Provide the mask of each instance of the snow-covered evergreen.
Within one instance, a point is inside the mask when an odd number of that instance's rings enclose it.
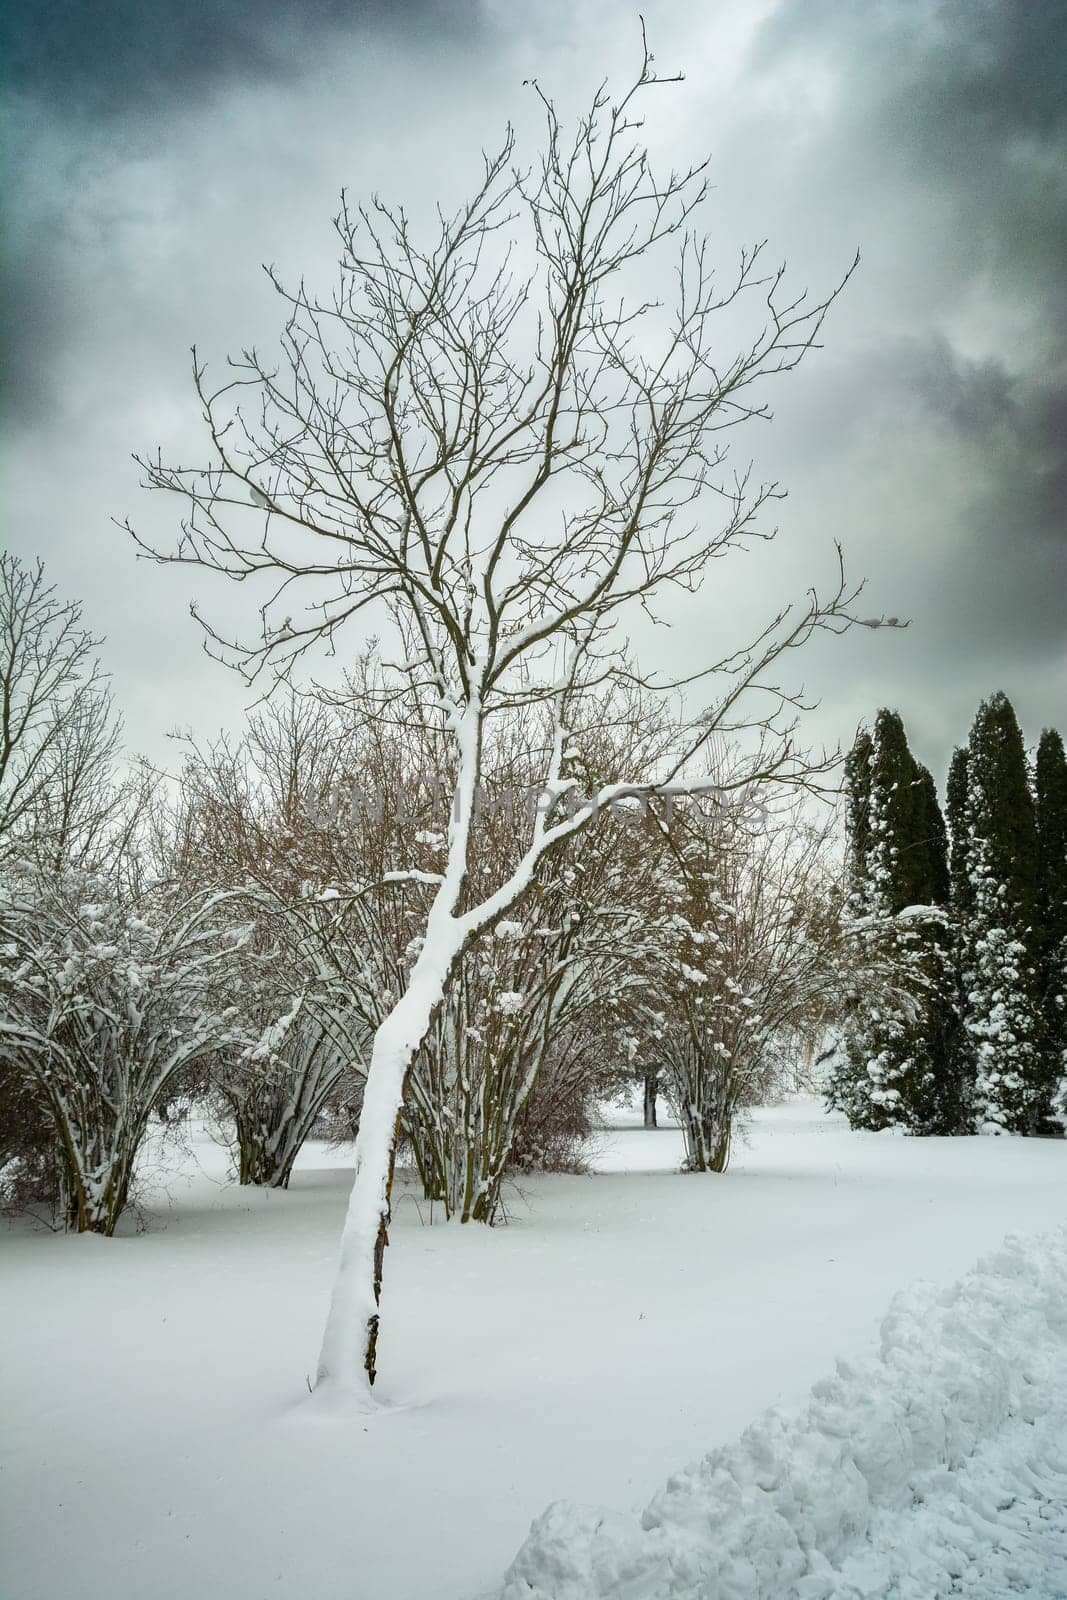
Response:
[[[1056,730],[1046,729],[1041,736],[1035,762],[1035,795],[1038,844],[1038,889],[1040,928],[1041,989],[1047,1076],[1053,1082],[1052,1113],[1061,1125],[1067,1127],[1067,764],[1062,737]]]
[[[919,1133],[958,1131],[963,1114],[963,1096],[953,1044],[954,1022],[949,946],[942,916],[936,915],[949,896],[946,833],[931,775],[912,757],[900,715],[884,708],[877,716],[872,734],[861,732],[847,762],[849,853],[847,915],[853,939],[865,948],[867,964],[878,958],[893,976],[889,983],[858,986],[844,1030],[844,1048],[832,1072],[831,1102],[846,1112],[853,1126],[875,1129],[897,1126]]]
[[[1037,835],[1022,735],[1010,701],[998,692],[980,705],[969,739],[966,769],[966,795],[959,820],[966,902],[960,907],[963,1021],[974,1059],[974,1112],[977,1128],[987,1132],[1037,1133],[1046,1125],[1051,1091],[1043,1048],[1039,982]]]

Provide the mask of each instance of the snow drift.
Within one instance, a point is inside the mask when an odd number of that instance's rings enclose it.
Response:
[[[990,1597],[1019,1592],[1061,1600],[1067,1593],[1067,1233],[1066,1228],[1051,1237],[1009,1239],[950,1289],[919,1285],[897,1296],[882,1324],[879,1355],[859,1363],[838,1362],[835,1375],[815,1385],[806,1408],[795,1418],[771,1411],[739,1438],[670,1479],[639,1520],[560,1502],[540,1516],[506,1577],[500,1600],[846,1600],[892,1595],[895,1600],[927,1600],[946,1593]]]

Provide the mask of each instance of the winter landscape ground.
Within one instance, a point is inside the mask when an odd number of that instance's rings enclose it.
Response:
[[[871,1596],[1067,1594],[1064,1251],[1054,1232],[1067,1218],[1067,1145],[1058,1140],[922,1139],[854,1132],[811,1099],[758,1110],[726,1176],[679,1174],[680,1134],[618,1113],[600,1135],[591,1176],[533,1176],[510,1195],[507,1227],[429,1227],[425,1205],[405,1188],[396,1209],[379,1414],[323,1410],[307,1395],[350,1177],[348,1152],[309,1143],[288,1192],[237,1188],[226,1181],[226,1156],[204,1135],[160,1176],[140,1233],[130,1216],[116,1239],[51,1235],[20,1221],[4,1235],[5,1600],[221,1596],[246,1600],[286,1593],[331,1600],[469,1600],[501,1593],[516,1597]],[[687,1464],[733,1441],[771,1405],[802,1414],[812,1384],[832,1375],[834,1355],[876,1365],[840,1376],[795,1427],[760,1428],[720,1460],[710,1501],[700,1478],[664,1483]],[[752,1493],[764,1505],[757,1543],[770,1577],[708,1565],[728,1547],[740,1560]],[[877,1340],[893,1296],[921,1279],[956,1291],[905,1296]],[[559,1500],[604,1512],[556,1507],[521,1551],[533,1521]],[[1052,1239],[999,1250],[1008,1233]],[[634,1513],[654,1501],[645,1536]]]

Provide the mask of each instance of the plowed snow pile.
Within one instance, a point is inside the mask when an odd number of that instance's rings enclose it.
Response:
[[[814,1386],[807,1408],[794,1419],[770,1411],[740,1438],[669,1480],[638,1520],[559,1502],[538,1519],[506,1578],[500,1600],[889,1600],[927,1600],[950,1595],[995,1600],[1014,1594],[1057,1600],[1067,1597],[1067,1229],[1043,1239],[1012,1238],[948,1290],[920,1286],[896,1296],[882,1325],[880,1354],[858,1365],[839,1362],[834,1376]]]

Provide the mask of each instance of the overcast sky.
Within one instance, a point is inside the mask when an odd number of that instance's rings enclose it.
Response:
[[[644,0],[649,36],[661,71],[684,70],[687,81],[649,107],[652,148],[680,160],[711,154],[713,192],[704,223],[723,262],[759,237],[813,290],[829,286],[860,247],[863,264],[827,323],[823,348],[774,393],[775,421],[754,426],[734,448],[788,488],[777,544],[717,568],[705,601],[680,613],[673,631],[642,640],[643,659],[693,663],[787,592],[832,577],[834,539],[843,543],[850,572],[869,578],[870,609],[912,619],[906,633],[856,633],[804,661],[813,739],[846,742],[879,704],[896,706],[938,779],[983,694],[1006,689],[1032,742],[1046,723],[1067,724],[1067,99],[1067,6],[1052,0],[766,0]],[[605,76],[624,82],[639,47],[636,9],[601,0],[183,0],[10,0],[0,54],[5,61],[7,378],[3,478],[8,546],[42,557],[64,594],[82,598],[135,747],[159,755],[168,728],[232,725],[245,699],[238,681],[203,655],[187,602],[198,592],[217,618],[241,616],[243,593],[138,561],[112,516],[162,534],[174,509],[142,491],[129,453],[160,445],[180,457],[197,437],[187,349],[195,341],[212,362],[253,342],[268,350],[280,308],[259,267],[266,260],[329,290],[337,257],[330,225],[341,187],[424,205],[457,199],[509,116],[531,155],[538,128],[530,76],[571,109]]]

